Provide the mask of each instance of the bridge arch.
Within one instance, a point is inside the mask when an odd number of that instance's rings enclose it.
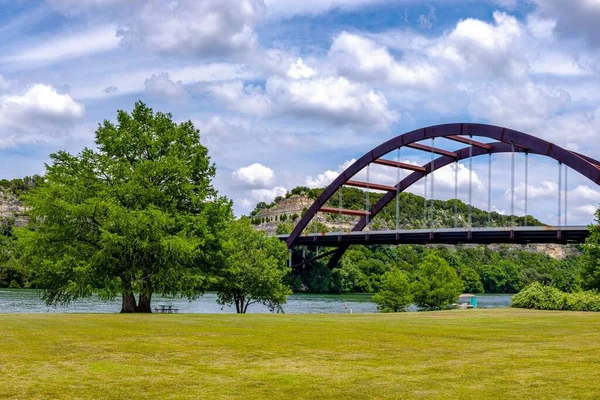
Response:
[[[372,219],[399,194],[418,181],[438,169],[457,161],[488,154],[515,152],[542,155],[553,159],[580,173],[596,184],[600,186],[600,162],[590,157],[568,150],[544,140],[522,132],[492,125],[464,123],[454,123],[421,128],[395,137],[369,151],[346,169],[322,192],[298,223],[286,241],[288,246],[293,247],[296,240],[314,217],[330,198],[358,173],[370,164],[380,160],[384,156],[399,148],[410,147],[424,150],[426,146],[415,143],[423,140],[437,138],[446,138],[470,145],[454,152],[438,151],[442,156],[424,165],[400,181],[369,209],[368,214],[362,216],[352,231],[362,231],[367,225],[367,217]],[[349,245],[340,247],[331,260],[337,262]],[[490,143],[481,143],[473,140],[472,136],[485,137],[497,141]]]

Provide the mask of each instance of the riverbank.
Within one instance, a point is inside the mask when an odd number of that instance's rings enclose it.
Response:
[[[121,308],[121,299],[117,298],[111,301],[103,301],[96,296],[79,300],[67,306],[48,307],[42,302],[38,291],[29,289],[0,289],[0,313],[118,313]],[[288,303],[284,305],[284,312],[290,314],[332,314],[349,313],[372,313],[377,312],[376,306],[371,300],[372,294],[352,293],[346,294],[294,294],[288,297]],[[185,299],[162,298],[154,295],[152,303],[153,307],[161,305],[171,305],[182,313],[200,314],[229,313],[235,313],[235,308],[218,305],[216,293],[207,293],[200,298],[191,302]],[[484,294],[478,296],[478,303],[480,308],[500,308],[509,306],[512,294]],[[268,308],[260,305],[253,305],[249,308],[248,313],[265,313],[269,312]],[[412,306],[410,311],[416,311],[416,307]]]
[[[245,398],[437,398],[600,398],[600,313],[553,312],[507,309],[394,314],[295,315],[183,315],[0,314],[0,372],[3,398],[98,398],[186,398]]]

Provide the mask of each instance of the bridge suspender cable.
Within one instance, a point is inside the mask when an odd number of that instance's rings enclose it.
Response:
[[[525,217],[524,226],[527,227],[528,225],[528,174],[529,152],[525,152],[525,182],[524,203],[524,213]]]
[[[469,135],[469,146],[470,144],[469,151],[469,182],[468,205],[468,227],[470,231],[472,227],[472,191],[473,169],[472,164],[473,162],[472,151],[473,153],[472,135]]]
[[[433,230],[434,226],[434,207],[435,185],[435,159],[434,155],[435,149],[435,138],[431,138],[431,145],[432,149],[431,154],[431,187],[430,210],[430,229]]]
[[[515,143],[511,142],[511,226],[513,230],[515,226],[514,211],[515,196],[514,194],[515,186],[515,157],[514,144]]]
[[[490,151],[488,158],[488,226],[492,227],[491,226],[492,224],[491,213],[491,199],[492,189],[491,191],[492,183],[492,154]]]
[[[565,180],[564,186],[565,190],[564,209],[564,225],[565,227],[569,224],[567,224],[568,220],[567,221],[568,213],[567,203],[568,201],[568,167],[564,164],[565,172],[564,180]]]
[[[396,231],[400,230],[399,229],[399,223],[400,201],[400,168],[396,166],[396,179],[397,183],[396,190],[396,219],[395,223]],[[401,162],[400,157],[401,148],[399,147],[398,146],[396,153],[396,160],[398,163]]]
[[[454,228],[458,228],[458,169],[459,165],[457,159],[454,164],[455,168],[454,169],[454,187],[454,196],[455,200],[454,209]]]
[[[365,227],[368,227],[369,223],[369,211],[370,207],[369,196],[370,192],[369,190],[370,170],[370,164],[367,164],[366,171],[366,207],[365,211],[367,212],[366,217],[366,223]]]
[[[427,222],[427,208],[428,204],[427,197],[427,181],[428,177],[426,173],[425,172],[424,179],[424,191],[423,216],[423,227],[425,228],[427,225],[426,220]]]
[[[344,232],[343,231],[342,211],[343,205],[343,196],[342,192],[343,190],[343,186],[340,186],[339,191],[339,215],[340,233]]]
[[[562,192],[561,194],[562,186],[562,164],[559,160],[558,165],[558,223],[557,225],[559,229],[561,226],[561,212],[562,208],[561,204]]]

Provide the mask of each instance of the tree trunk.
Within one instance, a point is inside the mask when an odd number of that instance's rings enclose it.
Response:
[[[245,313],[244,308],[244,295],[234,294],[234,300],[236,308],[236,313],[240,314],[241,313]]]
[[[136,300],[131,288],[131,281],[122,278],[122,306],[121,313],[136,313],[138,308],[136,304]]]
[[[139,297],[137,312],[142,313],[152,313],[151,304],[151,299],[152,295],[151,293],[148,295],[140,294]]]

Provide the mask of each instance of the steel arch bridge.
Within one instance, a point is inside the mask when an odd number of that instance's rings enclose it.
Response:
[[[318,197],[297,224],[290,236],[280,236],[280,240],[285,240],[290,250],[298,246],[317,246],[334,247],[334,250],[302,262],[307,262],[330,255],[330,266],[335,265],[351,244],[374,244],[483,243],[552,243],[582,242],[589,233],[586,227],[573,227],[561,226],[561,165],[574,170],[600,186],[600,161],[579,153],[568,150],[537,137],[511,129],[491,125],[467,123],[453,123],[427,127],[401,134],[370,150],[341,173]],[[511,212],[514,216],[514,153],[541,155],[557,161],[559,165],[559,180],[558,225],[553,227],[519,227],[513,226],[506,228],[473,228],[471,224],[471,194],[472,178],[469,179],[469,227],[462,229],[440,229],[400,230],[398,224],[399,195],[414,184],[424,178],[437,170],[448,165],[480,156],[512,152],[511,193],[512,197]],[[339,208],[326,207],[326,203],[345,186],[386,192],[372,207],[366,198],[366,210],[351,210]],[[302,234],[318,212],[360,216],[351,232],[328,234]],[[372,163],[412,172],[392,186],[369,182],[369,167]],[[382,231],[365,231],[370,221],[389,204],[396,199],[396,230]],[[431,154],[431,161],[424,165],[415,165],[391,160],[384,156],[404,148],[420,150]],[[442,138],[465,144],[464,148],[454,151],[450,151],[435,147],[435,138]],[[354,176],[366,169],[367,182],[352,180]],[[491,139],[488,143],[474,140],[473,136]],[[430,139],[431,147],[419,142]],[[491,192],[488,193],[488,207],[491,201]],[[525,214],[527,214],[527,200],[525,200]],[[526,185],[527,189],[527,167],[526,163]]]

